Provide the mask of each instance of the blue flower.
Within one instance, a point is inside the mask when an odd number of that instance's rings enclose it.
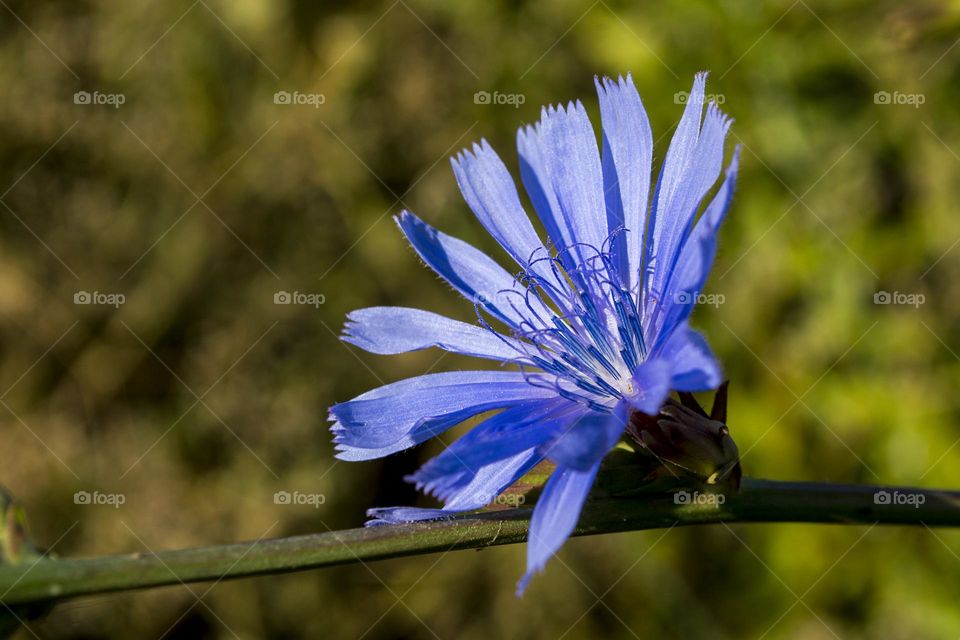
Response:
[[[375,354],[395,354],[433,347],[502,363],[500,369],[433,373],[383,386],[329,409],[339,458],[353,461],[375,459],[417,445],[476,415],[497,410],[407,479],[445,503],[442,509],[392,508],[370,510],[374,525],[435,518],[484,507],[542,460],[557,464],[536,504],[529,532],[527,573],[518,586],[518,594],[572,533],[603,458],[619,441],[632,412],[655,415],[671,391],[704,391],[721,384],[721,370],[703,337],[688,326],[688,319],[707,277],[715,253],[717,231],[731,200],[737,168],[737,150],[718,189],[699,217],[700,206],[721,175],[729,119],[712,103],[703,111],[706,73],[698,74],[651,195],[653,142],[649,121],[631,77],[596,80],[602,123],[602,154],[582,103],[543,108],[539,123],[522,128],[517,135],[521,180],[550,241],[545,244],[527,216],[510,173],[493,149],[483,140],[451,160],[459,187],[478,220],[518,265],[517,276],[471,245],[440,232],[405,210],[396,222],[424,262],[476,307],[478,324],[468,324],[416,308],[370,307],[349,314],[343,340]]]

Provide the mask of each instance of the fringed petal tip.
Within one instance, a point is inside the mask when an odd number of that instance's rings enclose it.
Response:
[[[422,468],[415,473],[404,476],[403,480],[409,484],[413,484],[417,491],[427,496],[433,497],[445,502],[458,487],[457,482],[460,478],[455,474],[433,478],[426,477]]]
[[[631,72],[624,74],[618,74],[616,77],[595,75],[594,82],[598,92],[602,94],[619,90],[624,91],[628,90],[635,91],[635,86]]]
[[[589,117],[584,106],[580,99],[576,99],[567,102],[566,104],[561,103],[546,105],[541,108],[541,117],[536,127],[537,133],[543,127],[560,118],[565,118],[573,116],[587,118]]]
[[[475,161],[482,156],[486,154],[497,154],[486,138],[481,137],[478,141],[473,142],[469,147],[465,147],[458,151],[455,155],[449,159],[455,170],[459,169],[466,164]]]
[[[448,475],[436,477],[431,477],[425,474],[422,467],[418,472],[405,476],[404,481],[415,486],[417,491],[427,496],[435,498],[441,502],[446,503],[452,500],[470,479],[470,472],[466,470],[462,473],[452,473]],[[477,472],[473,471],[474,477]]]
[[[733,122],[733,118],[724,112],[712,97],[707,107],[707,113],[706,118],[718,120],[720,130],[723,136],[726,136]]]
[[[399,381],[367,392],[350,401],[334,405],[329,412],[340,423],[333,428],[341,449],[341,459],[369,460],[410,448],[440,434],[469,418],[487,411],[511,406],[518,402],[552,398],[554,391],[530,385],[521,371],[452,371],[424,375]]]

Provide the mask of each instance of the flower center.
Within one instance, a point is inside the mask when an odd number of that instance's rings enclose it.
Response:
[[[532,385],[554,388],[559,395],[606,412],[620,399],[637,393],[632,374],[646,356],[642,325],[636,297],[622,285],[610,253],[578,244],[576,256],[565,250],[552,257],[533,260],[517,278],[524,290],[502,291],[500,298],[526,321],[514,333],[512,345],[519,351],[516,363],[523,367],[536,367],[540,371],[527,371],[527,379]],[[485,327],[499,335],[483,318],[479,304],[478,316]]]

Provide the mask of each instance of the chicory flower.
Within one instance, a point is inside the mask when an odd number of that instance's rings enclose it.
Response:
[[[378,458],[417,445],[476,415],[496,411],[407,479],[444,502],[441,510],[400,507],[370,510],[375,524],[416,521],[483,508],[544,459],[557,464],[536,504],[529,532],[527,572],[518,585],[518,594],[572,533],[604,456],[619,442],[634,411],[655,416],[671,391],[688,392],[715,389],[722,381],[721,369],[703,337],[687,325],[714,258],[717,232],[731,200],[737,169],[737,150],[709,204],[697,215],[721,174],[725,139],[731,121],[712,102],[704,109],[705,72],[697,75],[656,182],[651,186],[653,142],[648,118],[631,77],[596,80],[602,124],[602,148],[581,102],[543,108],[539,123],[518,130],[520,178],[548,238],[545,243],[530,221],[508,169],[484,139],[451,160],[459,187],[478,220],[517,264],[510,272],[470,244],[440,232],[406,210],[396,222],[422,260],[476,307],[478,322],[474,325],[410,307],[372,307],[350,313],[343,340],[375,354],[395,354],[432,347],[501,363],[500,369],[433,373],[383,386],[329,409],[338,458],[354,461]]]

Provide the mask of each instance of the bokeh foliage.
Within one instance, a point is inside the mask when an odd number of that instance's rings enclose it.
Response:
[[[367,507],[418,500],[400,478],[438,450],[434,443],[376,464],[334,463],[325,408],[376,385],[425,371],[470,366],[465,360],[430,352],[380,359],[349,349],[336,338],[346,311],[376,304],[414,305],[469,320],[474,312],[420,265],[390,220],[405,205],[446,231],[496,252],[459,197],[446,157],[485,136],[515,170],[514,131],[537,118],[540,104],[579,98],[597,115],[592,75],[632,71],[653,123],[660,162],[682,108],[675,98],[701,69],[713,70],[708,86],[735,120],[731,144],[743,144],[741,179],[708,290],[724,303],[699,309],[694,323],[707,334],[731,377],[731,424],[748,474],[776,478],[957,486],[960,430],[960,266],[958,80],[960,10],[948,2],[518,2],[408,0],[346,3],[253,0],[122,3],[9,1],[0,11],[0,194],[0,361],[1,479],[27,507],[35,539],[66,556],[140,551],[358,526]],[[410,559],[224,584],[86,599],[62,606],[33,628],[41,637],[513,637],[908,638],[956,636],[959,628],[960,535],[946,531],[779,525],[658,531],[571,541],[520,602],[512,594],[525,559],[522,546]],[[273,304],[277,290],[323,293],[322,307]],[[322,493],[322,507],[275,505],[276,491]],[[122,493],[122,507],[76,505],[75,491]],[[77,291],[123,293],[121,307],[73,304]],[[75,104],[76,91],[123,94],[122,106]],[[274,104],[276,91],[324,95],[321,106]],[[873,304],[879,291],[924,295],[921,306]],[[477,90],[524,96],[520,106],[476,104]],[[923,97],[923,105],[877,103],[877,92]]]

